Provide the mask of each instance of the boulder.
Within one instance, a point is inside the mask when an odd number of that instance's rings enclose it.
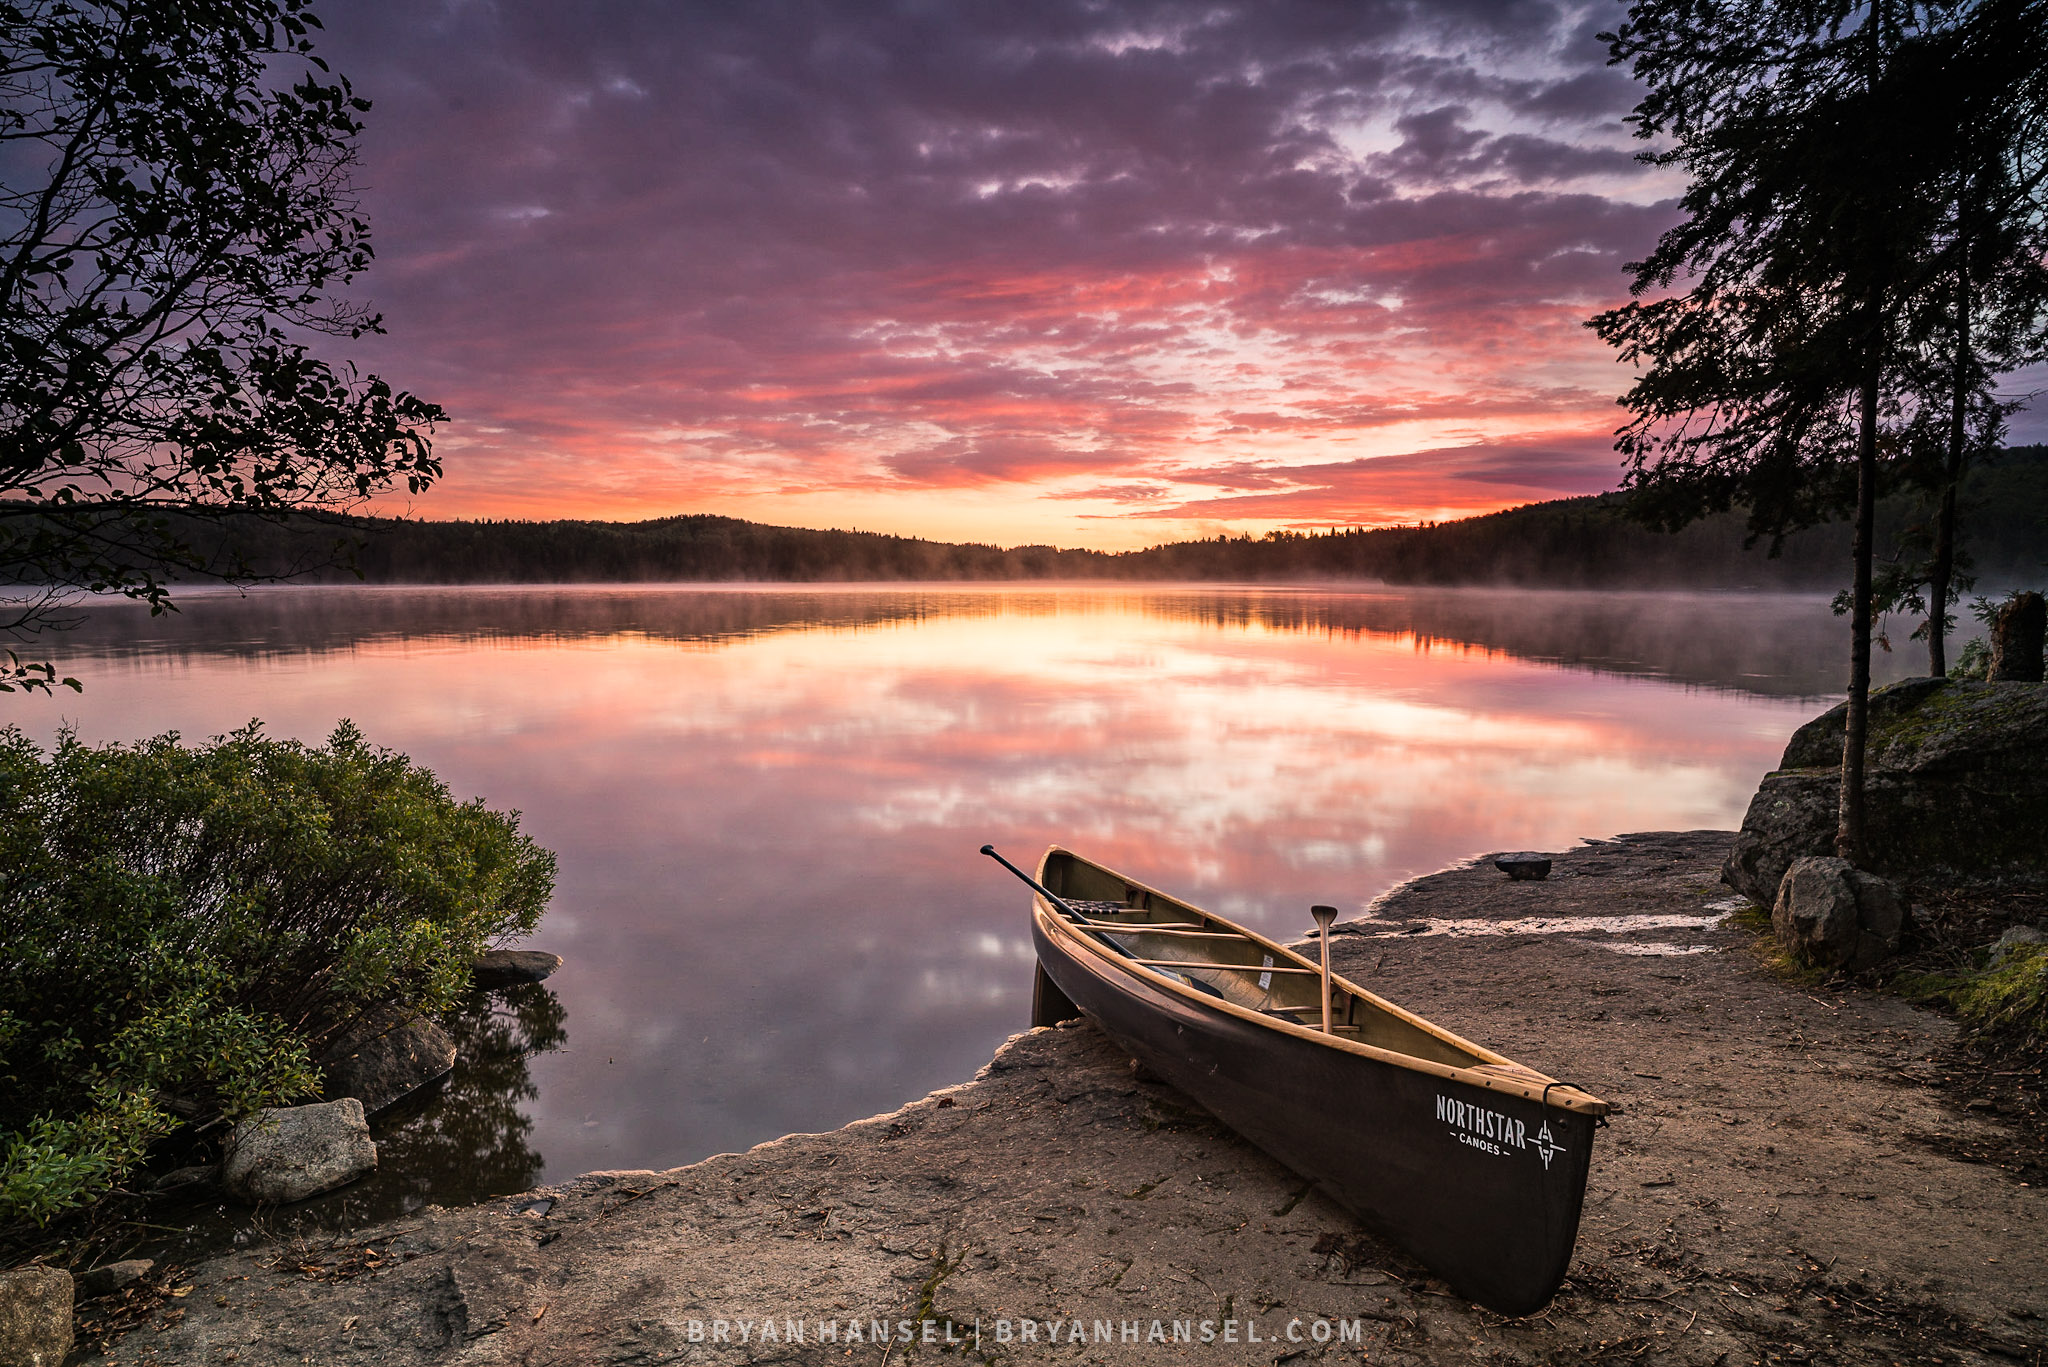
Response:
[[[1817,768],[1837,769],[1841,763],[1846,727],[1846,702],[1837,705],[1799,727],[1790,739],[1778,766],[1782,770]],[[1869,735],[1874,750],[1876,738],[1892,730],[1929,699],[1946,691],[1953,681],[1931,676],[1904,680],[1873,691],[1869,699]]]
[[[1872,693],[1866,760],[1865,869],[1882,876],[1995,878],[2035,885],[2048,883],[2048,845],[2038,834],[2048,827],[2048,685],[1926,678],[1906,681]],[[1795,731],[1777,770],[1766,776],[1753,798],[1723,871],[1723,880],[1759,905],[1773,906],[1786,872],[1799,857],[1832,855],[1839,797],[1839,771],[1846,707],[1841,704]]]
[[[1547,878],[1552,866],[1551,859],[1540,854],[1526,853],[1501,854],[1493,860],[1495,867],[1508,875],[1511,880],[1542,880]]]
[[[233,1127],[227,1142],[221,1182],[230,1194],[248,1203],[284,1203],[306,1199],[349,1183],[375,1169],[378,1159],[360,1099],[348,1097],[326,1103],[265,1110]]]
[[[100,1266],[80,1275],[75,1280],[74,1292],[76,1300],[83,1301],[108,1295],[138,1281],[153,1270],[155,1263],[149,1259],[130,1259]]]
[[[1795,859],[1784,876],[1773,907],[1773,928],[1779,942],[1801,961],[1823,967],[1862,971],[1897,951],[1905,923],[1904,908],[1894,888],[1884,879],[1857,870],[1843,860],[1828,855]]]
[[[0,1273],[0,1363],[8,1367],[61,1367],[73,1347],[73,1282],[68,1272],[30,1265]]]
[[[1859,932],[1855,893],[1845,877],[1852,869],[1845,860],[1829,857],[1802,857],[1793,862],[1784,876],[1772,913],[1773,930],[1779,943],[1803,961],[1834,965],[1845,963],[1854,951]]]
[[[1839,781],[1836,770],[1782,769],[1767,775],[1752,799],[1722,871],[1722,881],[1762,907],[1772,907],[1786,873],[1797,859],[1831,853],[1838,821]]]
[[[321,1056],[327,1098],[351,1097],[360,1101],[365,1112],[372,1115],[449,1072],[457,1058],[457,1046],[447,1032],[433,1022],[390,1007],[369,1011],[342,1032]]]
[[[479,956],[474,965],[473,974],[475,985],[480,988],[495,988],[544,980],[560,967],[563,961],[561,956],[543,951],[502,949],[489,951]]]

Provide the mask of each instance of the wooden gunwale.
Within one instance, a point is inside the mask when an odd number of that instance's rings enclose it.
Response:
[[[1239,940],[1244,938],[1236,932],[1201,929],[1179,925],[1155,925],[1147,923],[1112,923],[1089,921],[1078,923],[1082,929],[1125,934],[1154,934],[1171,937],[1200,938],[1227,940]]]
[[[1122,961],[1152,967],[1187,968],[1209,970],[1223,970],[1256,973],[1315,974],[1318,970],[1282,964],[1264,965],[1242,965],[1200,960],[1131,959]]]
[[[1117,954],[1052,907],[1042,895],[1034,894],[1033,916],[1044,932],[1072,953],[1079,952],[1209,1010],[1222,1012],[1314,1045],[1346,1052],[1404,1069],[1534,1101],[1547,1106],[1596,1117],[1606,1116],[1612,1108],[1607,1102],[1456,1035],[1334,973],[1331,987],[1348,993],[1369,1008],[1386,1013],[1460,1051],[1476,1056],[1481,1062],[1462,1068],[1351,1040],[1201,992],[1175,976],[1136,959]],[[1219,926],[1304,971],[1320,974],[1322,968],[1289,948],[1216,914],[1193,907],[1164,892],[1115,873],[1132,891],[1140,891],[1205,924]],[[1040,862],[1041,873],[1055,854],[1109,874],[1099,865],[1060,846],[1052,846]],[[1253,974],[1265,971],[1261,965],[1206,962],[1195,967]],[[1529,1077],[1527,1081],[1504,1077],[1488,1068],[1507,1068]],[[1144,922],[1129,922],[1117,928],[1144,932]]]

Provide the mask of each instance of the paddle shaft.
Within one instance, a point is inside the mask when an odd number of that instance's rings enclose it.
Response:
[[[1317,905],[1311,908],[1311,914],[1318,926],[1321,952],[1321,1012],[1323,1033],[1332,1034],[1332,999],[1329,938],[1331,928],[1338,913],[1336,907]]]
[[[1085,917],[1070,905],[996,851],[992,845],[985,844],[979,851],[998,862],[1038,893],[1079,928],[1093,935],[1094,940],[1124,958],[1137,960],[1137,955],[1128,947],[1110,939],[1100,931],[1091,930]]]
[[[1085,917],[1061,898],[999,853],[991,844],[985,844],[979,849],[981,853],[995,860],[1046,899],[1063,914],[1075,921],[1086,921]]]

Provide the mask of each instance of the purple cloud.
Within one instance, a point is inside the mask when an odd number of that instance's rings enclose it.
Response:
[[[1481,439],[1544,488],[1540,434],[1578,433],[1597,446],[1624,378],[1579,320],[1625,293],[1620,263],[1642,252],[1671,213],[1617,124],[1634,95],[1591,37],[1620,7],[1538,4],[1108,3],[675,5],[380,2],[334,10],[321,51],[371,99],[362,178],[381,256],[365,288],[393,329],[365,359],[451,409],[447,483],[422,512],[636,516],[703,508],[763,516],[777,501],[884,500],[1003,485],[1039,540],[1085,539],[1088,502],[1192,508],[1205,480],[1295,484],[1306,441],[1356,439],[1425,468],[1442,461],[1445,499],[1522,487],[1467,479],[1462,451]],[[1332,486],[1331,514],[1369,518],[1363,478]]]

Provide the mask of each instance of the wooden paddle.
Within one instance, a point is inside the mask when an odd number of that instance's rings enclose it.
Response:
[[[1313,905],[1310,911],[1319,929],[1319,938],[1321,949],[1321,1012],[1323,1033],[1332,1034],[1331,1006],[1332,998],[1329,939],[1331,928],[1338,914],[1337,908],[1325,905]]]

